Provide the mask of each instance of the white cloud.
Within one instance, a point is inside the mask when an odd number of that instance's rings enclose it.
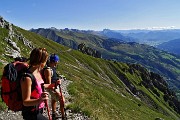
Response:
[[[166,27],[149,27],[146,29],[151,30],[157,30],[170,29],[174,29],[176,27],[174,26],[168,26]]]

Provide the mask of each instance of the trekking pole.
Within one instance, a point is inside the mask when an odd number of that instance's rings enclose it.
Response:
[[[62,91],[60,83],[58,86],[59,86],[60,94],[60,108],[62,116],[62,119],[65,119],[66,115],[65,114],[65,110],[64,105],[65,107],[64,102]]]
[[[49,120],[52,120],[50,113],[50,110],[48,105],[48,101],[47,100],[43,101],[45,102],[45,105],[47,109],[48,116]],[[43,84],[42,82],[41,87],[43,92],[45,92],[44,82]]]

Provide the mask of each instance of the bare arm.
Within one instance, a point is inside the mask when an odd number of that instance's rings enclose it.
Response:
[[[43,74],[44,74],[46,84],[44,84],[45,88],[48,89],[53,89],[54,91],[55,83],[51,83],[51,78],[52,74],[51,76],[52,72],[50,69],[45,69]],[[61,79],[59,79],[58,81],[57,79],[57,84],[61,84]]]
[[[44,84],[44,87],[47,89],[54,89],[55,85],[54,83],[50,84]]]
[[[32,82],[30,77],[25,77],[24,80],[21,80],[21,85],[22,93],[23,105],[26,106],[33,106],[37,105],[41,102],[46,99],[48,99],[48,96],[46,92],[42,93],[40,98],[38,99],[33,99],[29,98],[31,97],[31,88]]]
[[[46,84],[51,84],[51,70],[49,69],[45,69],[44,72],[45,79],[46,81],[45,80]]]

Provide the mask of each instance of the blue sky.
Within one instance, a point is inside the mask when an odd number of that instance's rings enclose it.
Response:
[[[13,24],[25,29],[38,28],[44,28],[55,27],[59,29],[69,28],[85,30],[101,30],[105,28],[114,30],[127,29],[157,28],[173,28],[180,29],[180,0],[0,0],[0,15],[5,19]]]

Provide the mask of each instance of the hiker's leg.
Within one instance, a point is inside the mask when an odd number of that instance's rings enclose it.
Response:
[[[40,111],[39,113],[35,112],[28,111],[24,112],[23,110],[22,115],[24,120],[48,120],[46,117],[41,114],[43,112]]]
[[[38,114],[37,115],[37,120],[47,120],[49,119],[42,115],[43,113],[43,109],[40,109]]]
[[[38,114],[37,115],[37,120],[48,120],[48,118],[47,118],[40,113]]]
[[[24,120],[36,120],[36,113],[32,112],[27,110],[28,111],[22,111],[22,115]]]
[[[65,118],[65,111],[64,106],[65,108],[64,104],[65,106],[65,99],[63,95],[58,97],[60,97],[59,101],[60,103],[60,109],[62,116],[62,118]]]
[[[52,107],[52,120],[56,120],[56,102],[53,98],[51,101]]]
[[[53,98],[51,102],[52,106],[52,112],[55,113],[56,111],[56,102]]]
[[[28,114],[27,115],[23,115],[23,119],[26,120],[36,120],[36,115]]]

